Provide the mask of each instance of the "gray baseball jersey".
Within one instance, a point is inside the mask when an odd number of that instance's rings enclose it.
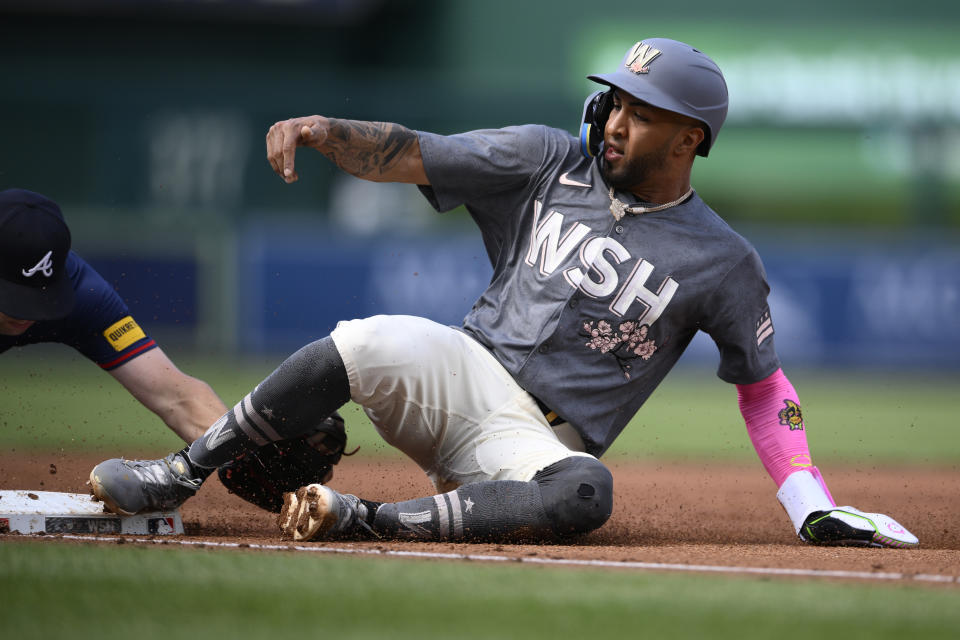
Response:
[[[735,232],[695,194],[682,203],[665,210],[615,219],[610,210],[611,201],[597,161],[582,157],[577,140],[568,133],[536,124],[443,136],[418,131],[424,166],[431,185],[420,189],[439,212],[464,205],[480,228],[494,272],[491,282],[464,320],[463,329],[491,351],[521,386],[577,429],[590,454],[602,455],[674,365],[698,330],[706,331],[718,345],[721,358],[718,374],[725,381],[746,385],[763,379],[779,369],[767,299],[769,290],[760,258],[749,242]],[[631,194],[617,191],[616,197],[628,204],[643,204]]]

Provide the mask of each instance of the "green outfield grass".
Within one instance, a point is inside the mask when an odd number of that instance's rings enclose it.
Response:
[[[901,585],[864,585],[823,581],[765,580],[637,572],[373,558],[354,558],[274,552],[205,551],[123,546],[98,547],[6,541],[0,544],[0,636],[14,640],[47,638],[147,640],[153,638],[391,638],[716,638],[831,638],[880,640],[887,638],[955,638],[960,622],[955,590]]]
[[[12,537],[0,539],[0,637],[13,639],[50,638],[142,640],[177,637],[280,638],[284,637],[377,638],[737,638],[953,638],[960,625],[955,589],[881,583],[861,584],[795,579],[767,579],[401,559],[123,545],[94,546],[38,542]],[[23,350],[0,357],[0,450],[102,451],[114,455],[169,451],[180,442],[108,376],[83,360]],[[957,464],[960,458],[958,439],[948,431],[957,376],[937,379],[884,377],[850,373],[798,372],[790,374],[803,399],[809,435],[818,458],[892,460],[915,464]],[[755,461],[736,406],[735,390],[706,371],[683,370],[668,379],[613,448],[611,458],[646,457]],[[238,400],[277,365],[280,359],[245,362],[175,358],[183,369],[208,381],[229,404]],[[344,409],[352,441],[371,455],[395,455],[377,437],[356,406]]]
[[[953,426],[959,375],[891,375],[844,372],[800,371],[787,373],[800,393],[811,449],[818,460],[896,462],[915,464],[955,464],[960,462],[960,443]],[[64,356],[64,350],[47,352],[38,347],[5,353],[0,359],[0,450],[86,450],[126,456],[150,452],[163,453],[180,446],[180,441],[154,416],[130,397],[111,377],[82,359]],[[629,457],[750,461],[755,459],[737,407],[735,388],[719,380],[708,369],[685,367],[669,376],[609,451],[609,457],[620,459]],[[216,359],[175,358],[182,369],[208,381],[229,406],[242,397],[283,359],[279,357],[247,361]],[[358,407],[351,405],[343,410],[351,443],[361,445],[368,455],[397,455],[377,435]]]

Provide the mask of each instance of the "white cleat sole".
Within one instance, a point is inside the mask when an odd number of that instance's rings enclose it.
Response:
[[[869,515],[875,527],[873,538],[874,544],[884,547],[897,548],[910,548],[918,546],[919,542],[918,538],[904,527],[892,518],[883,514],[873,513]]]

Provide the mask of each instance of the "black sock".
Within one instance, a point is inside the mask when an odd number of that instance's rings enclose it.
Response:
[[[289,439],[307,433],[350,399],[349,383],[345,367],[332,339],[328,337],[305,346],[288,358],[189,447],[188,456],[192,464],[212,469],[272,442]]]
[[[175,454],[181,457],[188,467],[188,475],[190,479],[202,482],[214,471],[214,468],[207,468],[196,465],[190,459],[188,454],[189,446],[187,446]]]
[[[364,520],[368,525],[372,527],[374,522],[375,516],[378,509],[384,503],[371,501],[370,500],[360,499],[360,501],[367,509],[367,514]]]
[[[395,503],[385,503],[376,508],[371,526],[377,534],[389,537],[429,540],[536,539],[540,539],[551,534],[552,530],[543,506],[540,489],[536,482],[504,481],[486,481],[461,486],[457,490],[434,496]]]

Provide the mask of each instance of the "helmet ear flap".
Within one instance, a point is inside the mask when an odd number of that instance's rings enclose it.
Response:
[[[586,157],[594,157],[599,154],[602,146],[604,128],[612,107],[612,97],[613,89],[606,91],[596,91],[585,100],[580,130],[580,147],[582,154]]]

